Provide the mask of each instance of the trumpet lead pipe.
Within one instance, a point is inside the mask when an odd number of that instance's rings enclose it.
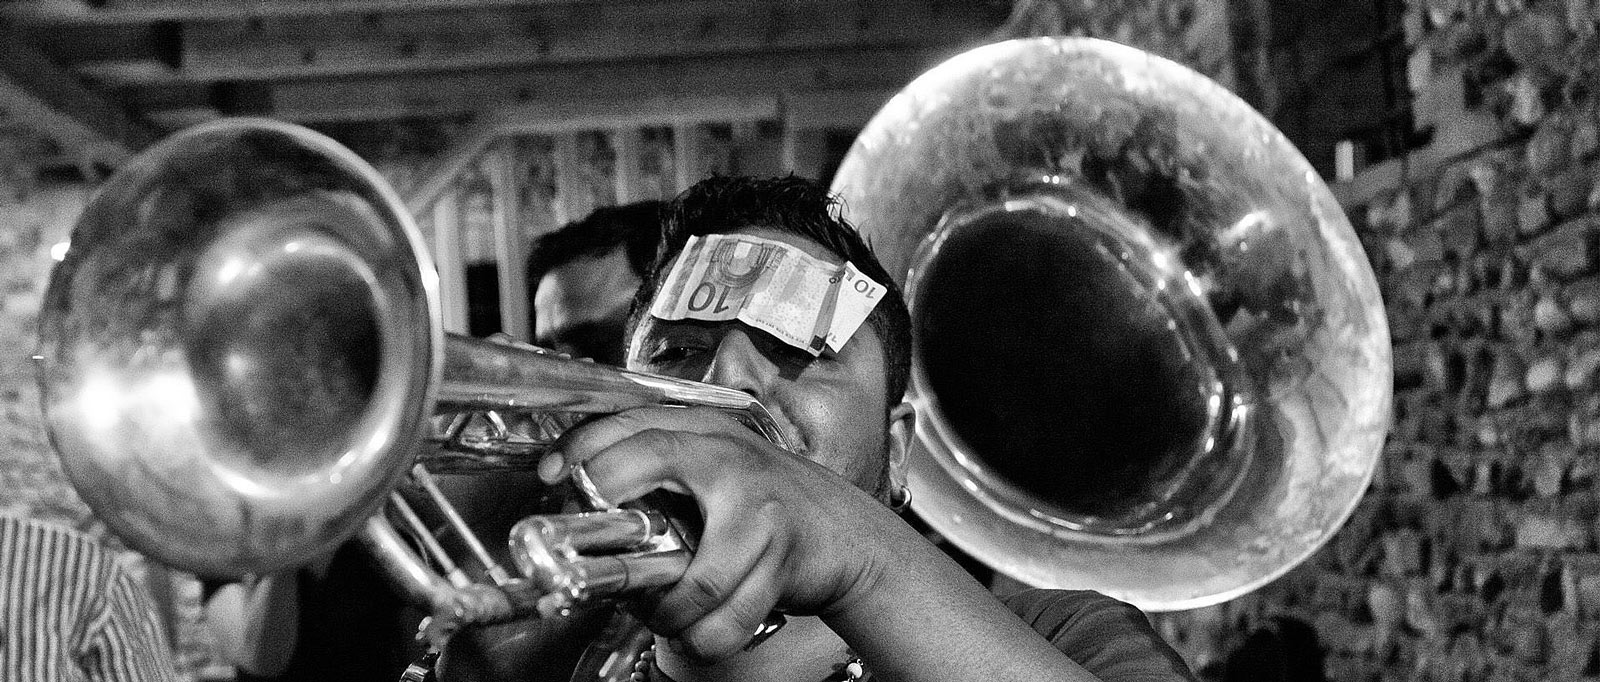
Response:
[[[661,512],[624,508],[613,510],[554,515],[533,515],[519,522],[512,535],[535,531],[549,547],[569,548],[576,554],[635,551],[650,544],[668,532],[671,527]]]
[[[629,371],[597,363],[576,361],[536,347],[493,342],[457,334],[446,334],[445,363],[436,401],[436,412],[480,410],[522,410],[588,413],[612,413],[638,407],[665,404],[691,404],[735,410],[749,409],[757,401],[740,391],[672,378]]]
[[[628,594],[668,586],[675,583],[682,578],[692,558],[687,550],[671,550],[669,551],[582,558],[576,562],[576,568],[582,574],[586,597],[590,598]]]

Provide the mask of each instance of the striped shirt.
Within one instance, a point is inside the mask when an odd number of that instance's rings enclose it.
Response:
[[[9,682],[103,681],[175,682],[177,677],[171,655],[157,619],[153,602],[140,585],[116,561],[114,554],[85,534],[39,521],[0,514],[0,679]]]

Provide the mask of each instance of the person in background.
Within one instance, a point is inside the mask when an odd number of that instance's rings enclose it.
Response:
[[[533,344],[574,357],[621,366],[625,327],[632,300],[655,253],[660,234],[659,214],[664,202],[653,200],[598,208],[585,217],[539,237],[531,246],[526,272],[532,314]],[[520,679],[530,671],[571,670],[588,642],[602,633],[611,615],[609,609],[583,611],[566,621],[541,623],[528,621],[473,627],[455,636],[437,668],[438,679],[446,681]],[[446,491],[485,538],[505,538],[514,523],[527,515],[561,510],[540,508],[542,496],[525,495],[528,486],[542,486],[535,475],[510,472],[493,477],[469,476],[441,477]]]
[[[631,302],[656,251],[660,232],[659,213],[664,203],[654,200],[596,209],[586,217],[536,239],[527,261],[527,285],[533,313],[533,344],[576,357],[617,366],[622,364],[623,332]]]
[[[86,680],[92,682],[177,682],[172,654],[157,618],[157,608],[146,591],[117,560],[114,554],[89,536],[69,528],[8,512],[0,512],[0,680]]]

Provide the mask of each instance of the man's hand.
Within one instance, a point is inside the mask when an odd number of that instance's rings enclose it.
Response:
[[[555,455],[541,465],[541,475],[548,483],[561,479],[575,462],[583,462],[600,495],[614,503],[632,500],[658,488],[694,497],[706,523],[698,550],[683,579],[652,603],[639,604],[639,610],[652,631],[676,640],[689,654],[706,659],[722,658],[744,647],[756,627],[775,609],[799,615],[820,615],[849,603],[856,594],[871,587],[882,564],[894,554],[885,539],[921,540],[878,502],[826,468],[773,445],[716,410],[654,407],[626,411],[573,428],[557,443]]]

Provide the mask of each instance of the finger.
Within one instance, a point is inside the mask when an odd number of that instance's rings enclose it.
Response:
[[[704,661],[720,660],[744,650],[751,643],[753,634],[768,617],[777,601],[775,590],[774,575],[755,576],[741,584],[738,590],[722,606],[667,640],[669,645],[693,659]]]
[[[659,423],[660,419],[644,414],[650,407],[638,410],[629,410],[584,422],[570,428],[560,436],[541,460],[539,466],[540,477],[546,484],[554,484],[566,478],[570,473],[571,465],[585,461],[619,441]]]
[[[832,475],[822,466],[794,456],[749,432],[743,431],[711,433],[653,428],[634,433],[582,461],[596,493],[604,499],[615,503],[626,502],[658,489],[695,498],[703,516],[709,518],[717,504],[741,505],[746,509],[759,503],[741,499],[738,493],[753,490],[771,482],[795,465],[811,468]],[[713,422],[706,430],[713,431],[717,425]]]
[[[738,485],[735,481],[752,480],[752,469],[762,466],[763,458],[751,454],[751,443],[733,441],[723,435],[707,435],[679,430],[648,429],[629,435],[582,461],[592,487],[597,496],[614,504],[634,500],[654,490],[663,490],[697,498],[717,496],[717,489]],[[707,504],[700,500],[700,512],[706,513]],[[562,469],[570,473],[570,466]]]
[[[484,338],[490,342],[524,349],[528,349],[541,352],[547,352],[548,350],[518,339],[511,335],[504,332],[497,332]]]
[[[657,429],[650,429],[632,434],[582,461],[594,490],[601,498],[616,503],[631,501],[658,488],[692,496],[690,488],[683,482],[682,471],[675,463],[681,460],[672,454],[687,451],[707,451],[715,448],[716,444],[696,434]]]
[[[713,578],[691,573],[672,588],[657,606],[656,615],[651,622],[652,630],[668,636],[675,647],[687,655],[703,660],[716,660],[733,654],[746,647],[758,626],[765,621],[777,603],[783,562],[774,543],[761,543],[760,548],[731,589],[719,584],[713,585]],[[761,537],[770,537],[770,529],[756,532]]]
[[[557,447],[568,461],[580,461],[635,432],[651,429],[669,430],[705,434],[734,434],[755,436],[731,416],[719,410],[707,408],[691,408],[667,406],[658,406],[627,410],[582,424],[570,430],[559,439]]]
[[[746,514],[705,512],[707,520],[695,558],[682,578],[662,595],[649,622],[654,631],[665,634],[683,631],[718,611],[729,608],[735,609],[723,615],[720,620],[754,618],[748,624],[752,630],[744,632],[744,639],[748,639],[755,625],[763,620],[776,601],[773,579],[781,558],[774,555],[783,544],[779,535],[784,527],[778,520],[774,505],[762,505]],[[722,503],[713,500],[708,506],[720,505],[725,508],[737,508],[732,502]],[[745,613],[744,609],[756,609],[751,600],[761,601],[758,613]]]
[[[568,430],[555,444],[551,453],[540,462],[539,471],[541,478],[547,483],[556,483],[567,475],[571,464],[589,459],[620,441],[642,431],[655,429],[707,434],[721,433],[738,434],[741,428],[735,420],[719,411],[707,409],[663,407],[652,407],[629,410],[581,424]]]

